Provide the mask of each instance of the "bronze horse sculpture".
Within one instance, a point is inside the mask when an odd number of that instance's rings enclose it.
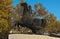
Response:
[[[23,19],[24,19],[23,17],[22,20],[20,21],[16,21],[14,25],[15,27],[17,24],[18,28],[20,24],[22,27],[26,27],[31,29],[33,33],[38,34],[42,34],[44,33],[40,33],[41,27],[43,27],[44,28],[46,24],[46,20],[44,19],[40,19],[41,21],[41,26],[39,27],[33,23],[36,23],[35,21],[37,20],[35,19],[31,20],[34,22],[30,23],[29,21],[29,24],[26,20],[24,23]],[[23,3],[20,5],[24,7],[23,14],[23,16],[27,13],[25,12],[28,12],[29,8],[28,10],[28,7],[27,3]],[[31,8],[31,6],[29,6],[30,10]],[[27,20],[28,20],[28,19],[27,18]]]

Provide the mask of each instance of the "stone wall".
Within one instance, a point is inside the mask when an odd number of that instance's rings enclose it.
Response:
[[[33,35],[21,34],[10,34],[9,37],[9,39],[60,39],[60,38],[52,37],[41,35]]]

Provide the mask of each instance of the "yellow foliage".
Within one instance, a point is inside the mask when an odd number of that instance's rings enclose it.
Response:
[[[9,17],[8,13],[6,13],[2,11],[0,11],[0,18],[4,18],[8,19],[8,15]]]
[[[11,5],[13,0],[0,0],[1,1],[0,6],[0,33],[8,33],[9,29],[10,29],[9,22],[9,18],[10,8],[8,8],[12,6]],[[8,7],[9,4],[11,6]]]
[[[3,0],[4,4],[8,5],[12,4],[13,0]]]
[[[0,24],[2,24],[0,25],[2,27],[0,28],[0,32],[2,32],[2,31],[7,31],[9,27],[8,22],[6,19],[0,19]],[[1,25],[2,25],[2,26]]]

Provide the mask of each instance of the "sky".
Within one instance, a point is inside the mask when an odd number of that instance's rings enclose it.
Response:
[[[39,3],[43,4],[43,5],[49,13],[52,13],[58,18],[56,19],[60,21],[60,0],[23,0],[26,2],[33,7],[31,8],[34,9],[34,4],[38,4]],[[20,0],[13,0],[13,6],[16,7],[16,5],[20,3]]]

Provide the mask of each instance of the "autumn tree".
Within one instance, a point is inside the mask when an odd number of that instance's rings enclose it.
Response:
[[[47,32],[48,30],[50,34],[51,33],[55,32],[56,29],[55,28],[57,20],[56,22],[56,16],[55,18],[54,14],[49,14],[46,18],[47,20],[47,24],[46,22],[47,26],[46,25]]]
[[[9,0],[0,0],[0,31],[1,35],[8,34],[10,29],[9,21],[9,17],[10,11],[12,5],[10,4],[12,4],[12,0],[7,1]]]
[[[41,16],[46,19],[47,23],[46,21],[46,28],[45,26],[46,31],[49,31],[49,33],[57,33],[59,30],[58,25],[59,27],[59,23],[56,19],[56,16],[54,14],[50,13],[48,13],[48,12],[44,7],[42,4],[35,4],[35,9],[39,14]]]

